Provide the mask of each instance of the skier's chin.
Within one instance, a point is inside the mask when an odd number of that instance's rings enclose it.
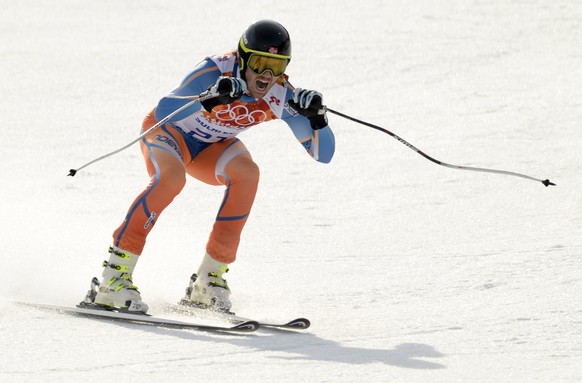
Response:
[[[269,87],[263,88],[259,88],[255,86],[251,91],[251,96],[252,96],[258,99],[261,98],[263,98],[267,93],[269,89]]]

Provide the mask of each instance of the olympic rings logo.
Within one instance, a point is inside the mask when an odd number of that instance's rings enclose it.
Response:
[[[219,110],[213,113],[215,118],[224,123],[241,127],[245,127],[255,125],[266,121],[268,118],[267,114],[264,110],[258,109],[250,111],[245,105],[237,105],[233,107],[229,104],[227,109]]]

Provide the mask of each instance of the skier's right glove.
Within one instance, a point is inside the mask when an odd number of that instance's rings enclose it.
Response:
[[[208,88],[208,92],[216,96],[201,102],[202,106],[209,112],[218,105],[229,104],[241,98],[247,89],[246,82],[242,79],[234,77],[228,77],[222,76],[217,79],[216,83]]]

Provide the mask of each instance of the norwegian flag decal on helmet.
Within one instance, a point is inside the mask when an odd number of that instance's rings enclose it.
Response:
[[[276,47],[271,47],[268,49],[269,53],[274,54],[278,54],[278,48]]]

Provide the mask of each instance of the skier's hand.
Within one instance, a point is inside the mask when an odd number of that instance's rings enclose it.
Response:
[[[309,119],[312,127],[315,130],[323,128],[328,125],[325,108],[322,103],[322,96],[319,92],[311,90],[296,88],[293,93],[293,99],[289,101],[289,105],[299,113]]]
[[[247,89],[246,82],[242,79],[234,77],[228,77],[222,76],[217,79],[216,83],[208,88],[208,92],[216,96],[210,99],[200,102],[207,111],[211,111],[216,105],[229,104],[241,98],[246,90]]]

